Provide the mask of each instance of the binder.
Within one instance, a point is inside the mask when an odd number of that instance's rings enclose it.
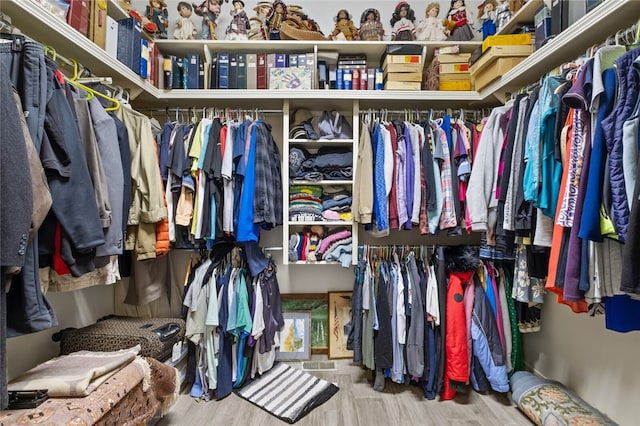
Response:
[[[229,63],[230,57],[229,53],[218,53],[218,89],[229,89]]]
[[[146,39],[141,39],[140,44],[141,42],[141,55],[139,71],[138,72],[141,77],[146,79],[149,77],[150,55],[149,47],[149,43]]]
[[[258,53],[257,56],[256,79],[256,83],[257,89],[268,89],[267,82],[267,57],[266,53]]]
[[[271,69],[275,67],[276,55],[277,54],[271,53],[270,53],[266,55],[266,59],[265,84],[266,88],[270,88],[269,83],[269,77],[271,73]]]
[[[247,63],[246,54],[242,53],[239,53],[236,55],[237,59],[237,70],[236,89],[247,89]]]
[[[199,84],[200,76],[200,56],[197,54],[189,54],[188,59],[187,89],[199,89],[201,88]]]
[[[237,54],[229,54],[229,68],[228,89],[237,89],[237,75],[238,71]]]
[[[142,41],[141,33],[142,29],[141,24],[138,20],[133,19],[131,46],[132,44],[132,61],[130,67],[136,74],[140,75],[140,64],[142,56],[142,46],[141,39]]]
[[[250,90],[254,90],[258,88],[257,85],[257,54],[246,54],[246,84],[247,82],[246,88]]]
[[[181,58],[182,65],[181,84],[181,88],[184,89],[188,89],[189,71],[189,62],[188,58]]]
[[[361,85],[360,70],[358,69],[353,69],[352,71],[351,69],[352,79],[352,90],[359,90],[361,89]]]
[[[296,54],[288,54],[288,66],[291,67],[295,67],[300,66],[298,63],[298,55]]]
[[[209,89],[216,89],[219,87],[218,84],[218,60],[219,54],[217,55],[212,55],[211,59],[209,75]]]
[[[134,18],[127,18],[118,20],[117,51],[116,59],[128,67],[131,67],[132,59],[132,50],[133,24]]]
[[[173,64],[175,63],[175,56],[170,55],[163,58],[163,85],[165,89],[173,89],[173,72],[174,68]]]
[[[174,56],[172,59],[172,89],[182,89],[182,83],[183,65],[182,58],[178,58]]]
[[[280,68],[288,67],[287,66],[287,54],[283,53],[276,53],[275,56],[275,67]]]
[[[118,43],[119,39],[118,34],[119,23],[113,18],[107,15],[106,20],[107,27],[106,32],[105,51],[111,56],[115,59],[118,59]]]
[[[67,23],[75,29],[85,36],[88,36],[89,28],[90,0],[70,0],[66,2],[70,5],[67,14]]]
[[[315,57],[316,56],[312,53],[307,53],[306,56],[305,66],[309,68],[311,72],[311,89],[313,89],[317,88],[317,67]]]

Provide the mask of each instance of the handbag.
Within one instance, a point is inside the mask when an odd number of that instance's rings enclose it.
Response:
[[[336,111],[328,111],[324,110],[318,123],[318,127],[320,134],[320,138],[329,139],[351,139],[353,135],[352,127],[348,122],[345,117]]]

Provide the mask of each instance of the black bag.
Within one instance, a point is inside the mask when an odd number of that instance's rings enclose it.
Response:
[[[141,348],[140,355],[152,357],[161,361],[167,360],[171,356],[173,344],[184,339],[185,331],[185,322],[180,318],[144,318],[109,316],[91,325],[77,329],[69,328],[61,331],[53,336],[54,341],[60,340],[61,355],[83,350],[90,351],[112,351],[130,348],[139,344]]]

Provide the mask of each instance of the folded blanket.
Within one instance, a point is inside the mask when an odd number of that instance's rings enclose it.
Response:
[[[49,397],[83,397],[88,395],[123,367],[134,361],[141,348],[138,345],[132,348],[111,352],[101,352],[81,351],[51,359],[29,370],[9,383],[8,390],[24,390],[47,389]]]

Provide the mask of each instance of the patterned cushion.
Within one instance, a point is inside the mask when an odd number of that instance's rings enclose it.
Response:
[[[617,424],[615,423],[569,390],[560,383],[539,377],[529,372],[515,372],[511,378],[512,398],[521,410],[537,425],[552,426],[595,425],[612,426]]]

